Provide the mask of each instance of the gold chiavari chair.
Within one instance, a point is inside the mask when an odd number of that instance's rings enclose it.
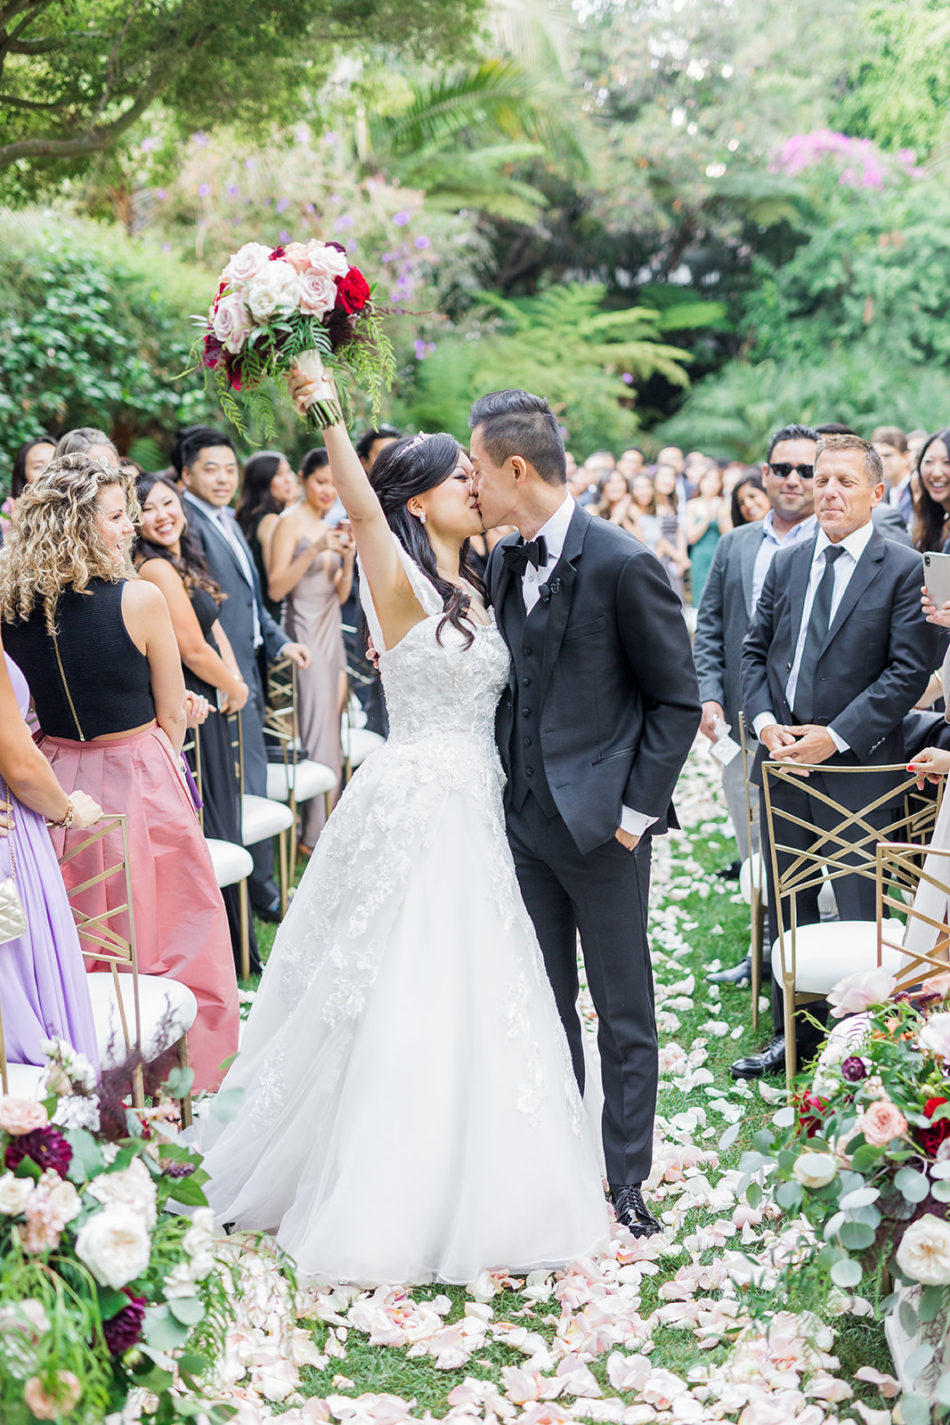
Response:
[[[239,906],[239,947],[242,978],[247,979],[250,974],[250,914],[248,878],[253,871],[253,859],[245,846],[205,835],[217,885],[221,890],[233,885],[238,886]],[[204,783],[200,740],[196,730],[192,730],[182,750],[185,755],[190,753],[193,760],[195,780],[200,801],[204,800]],[[199,823],[204,834],[205,830],[204,806],[198,809]]]
[[[338,778],[333,769],[305,756],[299,732],[297,665],[290,659],[281,659],[270,665],[269,696],[264,722],[265,732],[280,751],[280,761],[269,761],[267,772],[267,795],[269,799],[288,805],[293,815],[291,834],[290,867],[292,872],[296,865],[297,847],[299,830],[298,813],[301,804],[323,794],[328,817],[330,812],[332,795],[338,785]]]
[[[286,913],[288,898],[288,834],[294,823],[294,817],[289,807],[264,796],[249,794],[244,791],[244,749],[242,716],[240,712],[228,716],[232,732],[232,744],[241,792],[241,820],[242,842],[245,848],[277,836],[280,903],[281,915]]]

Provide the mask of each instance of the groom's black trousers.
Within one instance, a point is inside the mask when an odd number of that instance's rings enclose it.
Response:
[[[579,852],[561,816],[548,817],[532,794],[519,811],[506,805],[507,828],[521,891],[540,943],[545,965],[568,1040],[578,1086],[583,1092],[585,1075],[581,1023],[575,1006],[578,992],[577,939],[580,935],[588,986],[599,1018],[598,1035],[604,1095],[602,1131],[608,1182],[617,1185],[641,1183],[650,1173],[658,1071],[653,979],[647,939],[647,918],[652,842],[648,832],[632,853],[613,840],[585,855]]]

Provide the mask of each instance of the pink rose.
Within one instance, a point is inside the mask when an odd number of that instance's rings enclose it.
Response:
[[[251,320],[242,296],[237,293],[232,293],[220,299],[211,321],[213,334],[226,350],[235,355],[242,350],[247,336],[251,329]]]
[[[13,1136],[21,1136],[47,1126],[49,1121],[47,1111],[41,1103],[7,1095],[0,1098],[0,1127]]]
[[[896,987],[896,978],[882,967],[875,967],[869,970],[856,972],[840,980],[827,995],[827,1000],[832,1006],[832,1016],[838,1018],[848,1014],[859,1013],[874,1005],[884,1003],[891,998]]]
[[[302,310],[321,317],[334,308],[337,297],[337,289],[333,276],[311,268],[301,275],[300,282],[300,306]]]
[[[24,1390],[24,1400],[35,1417],[39,1419],[53,1420],[70,1414],[78,1403],[82,1394],[82,1387],[76,1375],[69,1371],[57,1371],[55,1387],[51,1390],[36,1376],[27,1381]]]
[[[922,984],[922,990],[924,994],[934,994],[944,998],[950,993],[950,972],[942,972],[925,979]]]
[[[908,1131],[908,1123],[898,1108],[887,1097],[878,1100],[865,1110],[859,1126],[867,1142],[877,1146],[885,1146]]]
[[[299,242],[291,242],[284,250],[284,257],[294,268],[297,273],[301,275],[311,267],[311,261],[307,245]]]
[[[322,243],[316,240],[311,240],[307,245],[310,265],[314,270],[334,278],[345,276],[350,265],[345,253],[339,245]]]

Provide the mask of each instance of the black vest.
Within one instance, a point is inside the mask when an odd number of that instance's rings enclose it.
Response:
[[[541,678],[545,627],[547,616],[547,606],[539,599],[529,616],[526,612],[520,578],[513,574],[503,605],[502,618],[514,668],[513,723],[508,752],[509,782],[507,797],[515,810],[520,810],[530,792],[534,795],[548,817],[554,817],[558,812],[544,773],[540,734],[542,691]]]

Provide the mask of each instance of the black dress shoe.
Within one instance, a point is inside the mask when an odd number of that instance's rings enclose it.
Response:
[[[731,985],[737,987],[747,987],[751,982],[751,955],[747,956],[732,968],[706,974],[707,981],[711,983]]]
[[[716,877],[725,881],[736,881],[740,879],[741,869],[741,861],[735,860],[726,867],[720,869],[715,872]]]
[[[648,1210],[643,1199],[640,1184],[620,1186],[611,1184],[609,1189],[618,1222],[626,1226],[634,1237],[648,1237],[660,1232],[661,1226]]]
[[[279,900],[269,907],[261,908],[253,907],[253,913],[259,920],[270,923],[279,924],[282,918]]]
[[[731,1066],[731,1073],[734,1078],[750,1079],[779,1074],[785,1070],[785,1035],[778,1035],[763,1051],[735,1061]]]

